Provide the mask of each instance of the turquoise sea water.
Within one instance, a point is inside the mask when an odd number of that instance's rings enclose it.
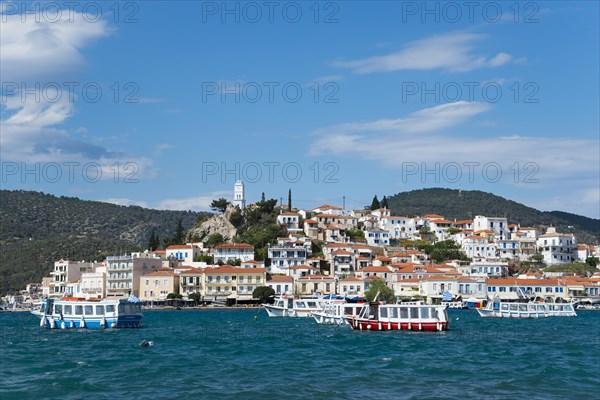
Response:
[[[451,324],[449,331],[440,333],[398,332],[358,332],[345,327],[319,326],[311,319],[269,319],[264,310],[237,310],[145,311],[145,328],[133,330],[79,331],[42,330],[34,316],[22,313],[0,313],[0,399],[113,399],[117,398],[150,399],[160,398],[255,399],[321,398],[332,399],[433,398],[446,399],[600,399],[600,312],[580,312],[575,318],[550,318],[535,320],[481,319],[474,310],[450,310]],[[139,348],[141,340],[154,341],[154,347]]]

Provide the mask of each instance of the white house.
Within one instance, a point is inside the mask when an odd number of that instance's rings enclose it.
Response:
[[[166,258],[169,260],[176,260],[182,263],[190,264],[190,263],[194,262],[194,259],[202,254],[202,250],[199,246],[192,244],[187,244],[185,245],[171,245],[166,248]]]
[[[230,260],[240,259],[243,263],[250,260],[254,260],[254,246],[244,243],[222,243],[224,244],[217,245],[213,251],[214,261],[216,263],[220,262],[226,263]]]
[[[400,216],[384,216],[379,219],[379,227],[384,230],[388,231],[390,238],[395,239],[413,238],[418,231],[415,224],[415,220],[411,218]]]
[[[368,246],[385,246],[389,245],[389,232],[379,229],[366,229],[364,233]]]
[[[50,294],[61,295],[65,294],[68,283],[79,281],[83,273],[95,271],[96,263],[81,261],[76,261],[62,260],[62,259],[54,263],[54,269],[50,274],[53,278],[53,285],[54,291]]]
[[[420,294],[431,300],[435,299],[442,300],[442,292],[448,292],[456,298],[460,296],[464,300],[470,297],[481,299],[485,299],[487,294],[487,288],[485,279],[479,279],[462,276],[445,276],[431,276],[423,278],[420,283]]]
[[[488,242],[487,238],[480,236],[476,235],[472,235],[466,237],[463,241],[462,246],[462,250],[466,255],[474,260],[493,259],[497,258],[496,252],[497,250],[496,244],[492,242]]]
[[[292,212],[283,212],[277,216],[277,222],[281,225],[285,226],[288,231],[297,231],[303,229],[299,225],[299,218],[300,218],[299,214]]]
[[[339,281],[339,293],[346,296],[352,297],[356,296],[363,297],[365,292],[367,288],[367,283],[362,279],[354,276],[350,276]]]
[[[277,245],[268,245],[268,255],[267,255],[271,262],[269,269],[269,272],[273,274],[286,274],[289,267],[293,266],[304,265],[310,254],[310,241],[301,242],[292,240],[287,238],[279,238]]]
[[[294,286],[294,280],[292,276],[280,275],[272,275],[270,279],[267,282],[267,286],[271,288],[275,291],[275,295],[293,294],[292,293]]]
[[[101,266],[96,266],[94,272],[86,272],[82,273],[80,280],[80,290],[86,298],[99,298],[101,299],[106,297],[107,266],[103,265]]]
[[[546,233],[538,237],[537,242],[537,247],[541,249],[541,253],[543,256],[545,263],[549,265],[574,262],[577,257],[577,241],[575,235],[571,234],[563,234],[557,233],[554,227],[548,228]]]
[[[494,232],[494,237],[499,240],[505,239],[509,237],[509,234],[507,218],[500,217],[496,217],[476,216],[473,222],[473,227],[474,231],[491,230]]]

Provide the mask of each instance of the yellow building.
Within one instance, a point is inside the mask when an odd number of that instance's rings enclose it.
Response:
[[[179,293],[180,283],[180,276],[170,269],[162,268],[155,272],[144,275],[140,277],[139,294],[139,298],[142,300],[166,300],[168,293]]]

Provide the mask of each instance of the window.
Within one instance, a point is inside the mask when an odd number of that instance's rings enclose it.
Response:
[[[75,315],[83,315],[83,306],[79,305],[76,305],[75,308]]]
[[[103,315],[104,313],[104,306],[100,305],[96,305],[96,315]]]
[[[113,305],[106,305],[106,313],[114,313],[115,309],[115,306]]]
[[[64,314],[67,315],[71,315],[72,313],[72,306],[70,305],[65,305],[64,308]]]
[[[83,307],[85,308],[84,309],[85,315],[93,315],[93,306],[91,305],[87,305]]]

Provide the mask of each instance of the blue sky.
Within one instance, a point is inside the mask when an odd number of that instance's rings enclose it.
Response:
[[[308,209],[327,202],[355,208],[370,204],[371,198],[426,187],[444,187],[488,191],[543,210],[563,210],[596,218],[600,217],[599,64],[599,10],[597,2],[530,2],[521,4],[494,2],[270,2],[124,2],[118,3],[80,2],[73,9],[66,1],[38,3],[2,2],[1,49],[1,133],[2,187],[166,209],[207,210],[212,198],[231,197],[234,180],[244,178],[249,202],[257,200],[263,190],[268,197],[285,198],[292,188],[295,206]]]

